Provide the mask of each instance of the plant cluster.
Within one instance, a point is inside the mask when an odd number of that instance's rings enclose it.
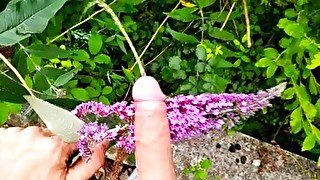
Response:
[[[29,88],[33,89],[32,93],[54,104],[71,109],[82,102],[92,100],[109,105],[116,101],[131,100],[129,95],[132,85],[141,73],[135,59],[141,59],[148,75],[154,76],[164,88],[165,93],[171,95],[183,94],[222,93],[241,93],[256,92],[260,89],[266,89],[286,81],[288,85],[282,96],[268,112],[268,117],[261,112],[236,128],[250,134],[258,134],[268,140],[275,140],[280,144],[291,148],[296,146],[303,151],[309,151],[308,157],[315,159],[319,157],[320,132],[319,127],[320,112],[319,85],[319,76],[316,72],[320,65],[319,25],[320,21],[320,2],[316,0],[263,0],[257,1],[235,0],[194,0],[190,1],[166,0],[156,0],[152,1],[138,0],[95,1],[87,0],[80,1],[74,0],[25,0],[21,1],[11,1],[0,14],[0,46],[14,46],[13,57],[8,57],[12,64],[19,72]],[[0,123],[4,124],[10,114],[19,112],[22,108],[21,104],[26,102],[22,96],[28,94],[27,90],[21,86],[8,68],[0,65],[0,106]],[[133,53],[123,32],[103,5],[107,3],[120,19],[124,30],[131,39],[134,46],[138,53]],[[21,18],[11,19],[5,14],[13,14]],[[48,21],[36,21],[32,17],[40,17]],[[29,13],[30,16],[22,16],[23,12]],[[278,129],[275,133],[268,129]]]

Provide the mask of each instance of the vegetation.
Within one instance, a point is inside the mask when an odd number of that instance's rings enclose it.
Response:
[[[1,53],[7,57],[36,95],[58,105],[71,109],[83,101],[94,100],[108,104],[125,99],[130,100],[130,92],[132,85],[141,73],[136,62],[141,58],[147,74],[156,77],[167,95],[233,92],[246,93],[268,88],[287,81],[288,86],[280,99],[273,103],[273,107],[243,123],[235,129],[267,141],[273,141],[290,150],[316,160],[320,163],[320,121],[319,76],[316,72],[320,65],[320,31],[318,27],[320,23],[320,0],[262,0],[258,1],[238,0],[194,0],[190,2],[174,0],[133,0],[97,1],[85,0],[81,1],[75,0],[11,0],[0,14],[0,37]],[[25,101],[22,96],[28,93],[5,64],[0,64],[0,124],[6,123],[9,115],[21,112]],[[119,18],[128,37],[119,29],[106,6],[107,3]],[[133,47],[128,44],[129,36],[138,54],[134,54]]]

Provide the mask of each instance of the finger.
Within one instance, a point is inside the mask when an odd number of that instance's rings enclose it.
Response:
[[[54,135],[49,129],[41,127],[41,132],[44,136],[49,137],[54,136]]]
[[[151,77],[143,77],[138,79],[133,88],[133,97],[136,109],[135,114],[135,127],[136,163],[139,180],[147,180],[151,179],[156,180],[160,180],[164,179],[171,180],[176,179],[174,171],[170,136],[169,125],[166,114],[166,106],[164,102],[165,96],[162,92],[156,80]]]
[[[97,171],[104,165],[105,161],[105,154],[107,147],[109,144],[109,142],[107,141],[103,141],[103,142],[95,146],[93,153],[89,160],[87,160],[83,158],[79,159],[73,166],[69,168],[66,180],[81,179],[88,179]]]

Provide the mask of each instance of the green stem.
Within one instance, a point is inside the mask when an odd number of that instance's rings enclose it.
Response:
[[[25,88],[30,94],[31,96],[35,97],[35,96],[31,90],[26,83],[24,79],[20,74],[18,71],[9,61],[1,52],[0,55],[0,59],[2,59],[5,64],[11,69],[21,82],[22,84]]]
[[[103,8],[99,10],[94,13],[87,18],[71,27],[71,28],[68,29],[61,34],[57,36],[49,42],[50,44],[62,37],[70,31],[86,22],[93,18],[93,17],[106,9]]]
[[[127,33],[123,27],[119,19],[112,9],[111,10],[110,6],[103,2],[100,2],[99,0],[98,4],[99,6],[104,8],[104,10],[108,12],[111,16],[115,23],[117,25],[121,32],[124,36],[129,45],[139,67],[140,72],[141,76],[145,76],[146,74],[140,58],[132,42]]]

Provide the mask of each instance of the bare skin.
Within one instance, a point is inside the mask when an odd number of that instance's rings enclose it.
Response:
[[[68,167],[66,162],[71,154],[76,149],[75,144],[65,143],[59,137],[55,136],[47,129],[39,127],[29,127],[24,129],[16,127],[5,129],[0,127],[0,179],[13,180],[21,179],[26,180],[58,180],[62,179],[73,180],[82,180],[89,179],[105,162],[105,152],[109,142],[104,142],[97,145],[89,162],[81,158],[70,167]],[[138,174],[139,180],[160,180],[164,179],[168,180],[172,180],[176,179],[174,169],[170,144],[170,136],[165,104],[163,101],[165,97],[162,93],[157,82],[152,77],[143,77],[138,80],[133,89],[133,97],[135,101],[136,111],[135,126],[136,124],[136,155]]]

